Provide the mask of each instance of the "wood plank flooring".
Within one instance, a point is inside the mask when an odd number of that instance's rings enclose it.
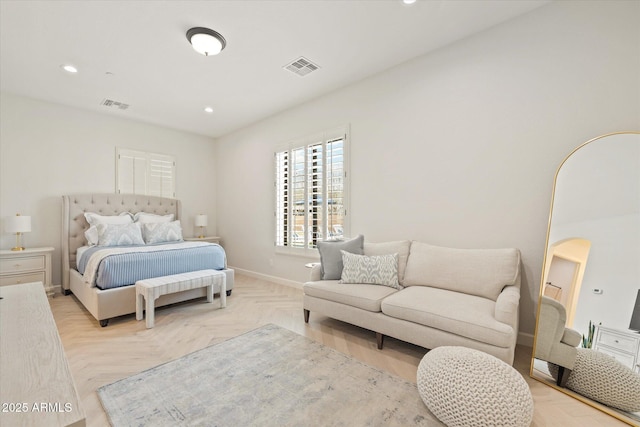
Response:
[[[232,295],[227,300],[227,307],[221,310],[216,302],[208,304],[202,299],[156,309],[154,329],[146,329],[144,321],[136,321],[134,314],[111,320],[108,327],[102,328],[73,296],[57,296],[49,301],[80,397],[87,416],[87,427],[100,427],[109,425],[95,390],[102,386],[269,323],[277,324],[351,356],[365,363],[414,382],[418,364],[426,352],[423,348],[387,337],[383,351],[377,350],[375,333],[312,312],[309,325],[303,322],[301,290],[237,274]],[[535,404],[534,427],[555,426],[570,427],[603,426],[622,426],[627,425],[564,394],[528,377],[531,348],[517,347],[515,366],[530,386]]]

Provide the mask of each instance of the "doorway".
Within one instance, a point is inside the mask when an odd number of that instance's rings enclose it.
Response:
[[[548,254],[546,273],[544,280],[544,284],[543,294],[559,301],[565,308],[567,314],[566,327],[573,327],[573,323],[583,278],[586,267],[591,244],[589,240],[581,238],[569,238],[557,242],[551,245]]]

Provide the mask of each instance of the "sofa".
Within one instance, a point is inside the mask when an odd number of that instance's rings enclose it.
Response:
[[[430,349],[442,346],[464,346],[488,353],[512,365],[518,332],[519,314],[521,258],[519,249],[460,249],[441,247],[410,240],[375,243],[364,242],[363,235],[352,239],[335,242],[319,242],[318,247],[322,261],[312,267],[310,280],[303,285],[303,307],[305,323],[309,322],[310,312],[317,313],[376,332],[378,349],[382,349],[385,335]]]

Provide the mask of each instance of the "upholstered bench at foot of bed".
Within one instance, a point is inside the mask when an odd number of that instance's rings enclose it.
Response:
[[[154,320],[155,300],[162,295],[174,293],[203,287],[207,287],[207,302],[213,302],[214,288],[218,288],[220,296],[220,308],[226,307],[226,276],[224,272],[213,270],[201,270],[197,271],[142,280],[135,282],[136,296],[136,320],[142,320],[143,316],[143,298],[146,303],[146,328],[154,328]]]

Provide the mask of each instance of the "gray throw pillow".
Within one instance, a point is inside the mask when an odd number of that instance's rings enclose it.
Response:
[[[317,247],[320,254],[321,262],[321,272],[323,280],[339,280],[342,274],[343,266],[341,250],[351,253],[363,255],[364,235],[359,235],[349,240],[335,241],[323,241],[317,243]]]

